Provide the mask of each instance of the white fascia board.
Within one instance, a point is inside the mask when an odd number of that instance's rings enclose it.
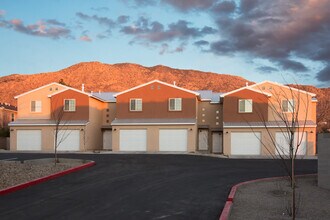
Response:
[[[302,90],[292,87],[288,86],[275,82],[267,80],[264,81],[256,84],[254,84],[249,87],[252,87],[259,86],[265,83],[269,83],[275,85],[285,88],[300,92],[305,93],[312,96],[313,97],[317,96],[316,95],[316,94],[308,92],[304,90]]]
[[[49,98],[55,95],[59,94],[68,90],[72,90],[77,92],[88,96],[90,97],[93,95],[90,94],[77,89],[69,87],[68,87],[65,89],[52,94],[48,95]]]
[[[70,87],[54,82],[48,84],[37,88],[24,93],[16,96],[14,98],[16,99],[20,97],[36,91],[42,89],[46,87],[54,84],[60,86],[64,87],[65,88],[70,88]]]
[[[240,125],[242,126],[226,125],[228,126],[223,126],[223,128],[266,128],[264,129],[269,128],[284,128],[288,126],[282,125],[283,126],[277,125],[271,125],[273,126],[264,125],[266,126],[262,125],[246,126]],[[318,127],[315,125],[306,125],[303,127]],[[302,127],[303,125],[299,126],[296,127]]]
[[[246,87],[242,87],[238,89],[228,92],[224,94],[220,95],[220,97],[224,97],[231,94],[238,92],[242,90],[247,89],[251,91],[253,91],[267,96],[270,97],[272,96],[272,94],[264,92],[263,92],[259,90],[254,89],[249,86],[244,86]]]
[[[111,123],[112,126],[129,126],[133,125],[131,126],[135,125],[133,126],[146,125],[194,125],[197,123],[189,123],[191,122],[183,123],[169,123],[163,122],[165,123],[161,123],[157,122],[159,123]]]
[[[149,82],[148,82],[134,87],[124,91],[120,92],[116,94],[114,94],[114,97],[118,97],[117,96],[134,90],[142,87],[146,86],[155,82],[168,86],[174,88],[190,93],[195,94],[193,95],[199,96],[200,94],[196,92],[186,89],[180,87],[167,83],[163,82],[159,80],[154,80]]]

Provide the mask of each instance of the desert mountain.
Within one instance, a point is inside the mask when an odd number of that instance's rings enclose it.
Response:
[[[5,102],[17,105],[13,97],[30,90],[52,82],[58,82],[62,79],[67,84],[79,90],[84,82],[86,91],[102,92],[109,91],[121,91],[152,80],[156,79],[173,84],[174,80],[178,86],[192,90],[212,90],[218,92],[227,92],[243,86],[247,83],[254,83],[241,77],[232,75],[198,71],[194,70],[186,70],[176,69],[165,66],[159,65],[151,67],[145,67],[140,65],[128,63],[116,64],[105,64],[98,62],[83,62],[55,72],[42,73],[29,75],[25,74],[17,74],[0,77],[0,102]],[[330,96],[330,88],[321,89],[311,86],[303,86],[303,89],[315,93],[319,101],[319,111],[323,111],[328,109]],[[329,113],[327,113],[325,119],[329,119]]]

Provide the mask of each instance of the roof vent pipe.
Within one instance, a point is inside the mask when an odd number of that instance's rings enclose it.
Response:
[[[173,85],[176,86],[176,81],[173,81]]]
[[[246,82],[246,87],[250,85],[248,84],[250,83]]]
[[[81,89],[84,93],[84,84],[82,84],[82,89]]]

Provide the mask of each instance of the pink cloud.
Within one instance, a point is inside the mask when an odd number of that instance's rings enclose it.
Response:
[[[87,42],[91,42],[92,40],[89,36],[85,35],[84,35],[80,37],[80,40],[83,41]]]

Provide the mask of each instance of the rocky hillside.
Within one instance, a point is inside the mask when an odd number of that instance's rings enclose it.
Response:
[[[95,62],[84,62],[69,67],[59,71],[46,73],[33,74],[29,75],[23,74],[16,74],[3,77],[0,77],[0,102],[6,102],[15,105],[17,104],[13,97],[20,94],[43,85],[53,82],[58,82],[62,79],[67,84],[79,90],[84,82],[86,91],[121,91],[151,80],[156,79],[170,83],[176,82],[178,86],[193,90],[212,90],[218,92],[226,92],[243,86],[247,83],[253,83],[241,77],[231,75],[197,71],[195,70],[187,70],[175,69],[165,66],[158,65],[153,67],[145,67],[140,65],[127,63],[117,64],[112,65]],[[317,94],[319,108],[318,109],[319,121],[330,120],[329,106],[330,94],[330,88],[321,89],[311,86],[303,86],[302,89],[312,92]]]
[[[231,75],[211,73],[192,70],[181,70],[159,65],[152,67],[145,67],[140,65],[127,63],[110,65],[97,62],[87,62],[77,64],[56,72],[43,73],[27,75],[16,74],[3,77],[0,78],[0,88],[6,88],[0,90],[0,101],[16,104],[13,97],[20,94],[43,85],[53,82],[58,82],[62,79],[67,84],[79,90],[84,82],[86,91],[121,91],[152,80],[156,79],[173,84],[174,80],[178,86],[193,90],[204,90],[208,89],[220,92],[226,92],[241,87],[247,82],[252,83],[241,77]]]

